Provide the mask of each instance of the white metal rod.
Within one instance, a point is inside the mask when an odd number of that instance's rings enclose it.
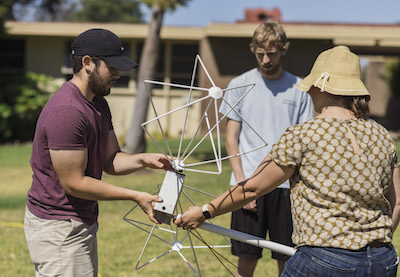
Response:
[[[219,234],[224,236],[229,237],[242,242],[256,246],[269,249],[275,252],[290,256],[293,256],[296,251],[294,248],[281,244],[270,241],[251,235],[234,230],[225,228],[220,226],[204,222],[203,224],[198,227],[199,228],[210,232]]]
[[[145,80],[144,82],[158,85],[167,85],[169,86],[181,88],[188,89],[203,91],[207,91],[210,90],[206,88],[194,87],[185,85],[169,83],[156,81],[149,80]]]
[[[262,145],[248,151],[246,151],[239,153],[224,157],[220,158],[221,161],[228,159],[229,159],[232,157],[234,157],[250,153],[259,149],[267,146],[266,144],[264,145]],[[196,166],[210,163],[217,162],[217,160],[206,160],[208,161],[204,161],[196,163],[189,164],[185,164],[185,170],[187,170],[187,167]]]
[[[182,106],[172,110],[168,112],[150,120],[141,124],[141,126],[143,126],[153,122],[156,120],[160,120],[159,119],[173,113],[177,111],[185,108],[191,105],[195,104],[204,100],[208,98],[211,98],[208,95],[204,97],[194,101],[186,104]]]
[[[196,138],[199,131],[201,127],[202,123],[204,120],[206,113],[208,110],[212,102],[212,98],[209,103],[208,102],[206,109],[205,107],[205,111],[202,116],[200,120],[197,128],[190,142],[187,146],[182,155],[180,158],[184,163],[186,159],[185,155],[186,156],[187,151],[189,151],[192,144],[195,139]],[[196,149],[198,145],[196,145],[195,147]],[[193,151],[189,152],[192,153]]]
[[[208,72],[199,55],[196,56],[196,57],[199,61],[201,65],[209,80],[212,84],[213,87],[215,87],[215,84]]]

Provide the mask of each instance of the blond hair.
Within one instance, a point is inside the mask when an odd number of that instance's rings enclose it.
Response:
[[[266,43],[270,44],[280,50],[286,51],[289,46],[286,35],[283,28],[279,22],[273,20],[269,20],[259,25],[255,31],[253,35],[252,41],[250,44],[250,49],[254,54],[255,48],[265,48]]]

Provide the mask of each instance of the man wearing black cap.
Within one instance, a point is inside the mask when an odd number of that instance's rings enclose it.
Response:
[[[42,111],[37,122],[31,160],[33,175],[32,185],[29,191],[25,219],[25,234],[31,258],[38,276],[97,276],[97,243],[96,239],[98,210],[97,200],[132,200],[138,203],[153,222],[158,222],[154,217],[152,206],[154,201],[159,202],[163,200],[158,197],[147,193],[123,188],[101,181],[102,172],[115,175],[128,174],[145,167],[168,169],[172,168],[166,157],[160,154],[145,154],[129,155],[121,151],[113,129],[110,110],[104,96],[109,94],[113,85],[120,77],[119,70],[127,71],[138,66],[124,54],[124,49],[119,38],[112,32],[102,29],[91,29],[80,34],[72,44],[72,57],[73,77],[51,98]]]

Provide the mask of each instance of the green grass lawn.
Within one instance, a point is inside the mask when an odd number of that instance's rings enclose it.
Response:
[[[126,222],[123,218],[134,206],[134,202],[122,201],[102,201],[100,205],[99,229],[98,236],[99,258],[99,276],[179,276],[194,276],[190,268],[183,261],[176,251],[155,261],[139,270],[134,270],[148,234]],[[26,200],[26,195],[31,183],[31,170],[29,164],[31,145],[17,145],[15,146],[0,146],[0,246],[0,276],[34,276],[34,272],[26,245],[23,228],[23,219]],[[164,175],[163,171],[153,170],[146,170],[127,176],[116,177],[105,175],[104,180],[110,183],[134,189],[147,191],[154,194],[157,190],[157,185],[162,182]],[[209,192],[218,195],[227,189],[231,169],[226,161],[223,166],[223,173],[219,175],[210,175],[195,173],[186,173],[185,185]],[[207,249],[198,249],[196,255],[203,276],[231,276],[229,272],[219,263],[217,258]],[[264,257],[260,260],[255,276],[277,276],[277,269],[275,261],[270,260],[270,250],[264,250]],[[141,264],[169,250],[170,246],[151,238]],[[201,230],[200,235],[210,244],[219,244],[224,243],[224,238]],[[199,206],[210,200],[207,196],[196,194],[189,190],[185,190]],[[229,248],[220,248],[216,250],[232,263],[236,265],[236,258],[230,254]],[[215,219],[215,223],[225,227],[229,226],[230,219],[228,215]],[[141,211],[135,209],[128,217],[145,221],[146,218]],[[393,242],[396,248],[400,250],[400,236],[398,231],[394,236]],[[181,250],[187,259],[193,259],[189,250]],[[223,260],[224,264],[234,273],[234,266]],[[194,245],[204,245],[194,237],[193,239]]]

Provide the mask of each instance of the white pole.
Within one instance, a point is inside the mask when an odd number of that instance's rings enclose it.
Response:
[[[198,227],[199,228],[210,232],[219,234],[224,236],[229,237],[242,242],[256,246],[269,249],[275,252],[290,256],[293,256],[296,251],[294,248],[281,244],[270,241],[251,235],[234,230],[225,228],[220,226],[204,222],[203,224]]]

